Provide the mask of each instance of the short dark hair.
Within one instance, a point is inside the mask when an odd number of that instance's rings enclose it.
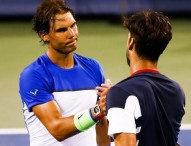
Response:
[[[172,37],[171,26],[170,21],[169,23],[169,18],[166,16],[161,12],[157,12],[149,10],[148,11],[144,11],[138,12],[124,19],[124,25],[129,31],[131,35],[135,40],[135,46],[137,54],[142,58],[148,60],[154,61],[158,61],[159,56],[162,54]]]
[[[41,33],[48,34],[50,29],[50,21],[55,19],[55,15],[70,12],[74,17],[74,13],[73,11],[66,2],[67,1],[61,0],[43,0],[41,4],[38,6],[35,14],[33,18],[33,29],[39,36]],[[43,41],[42,39],[41,41]],[[54,24],[54,21],[53,22]]]

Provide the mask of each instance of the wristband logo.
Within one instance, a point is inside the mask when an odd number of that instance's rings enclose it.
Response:
[[[79,117],[78,115],[78,120],[82,117],[84,113],[82,113]]]

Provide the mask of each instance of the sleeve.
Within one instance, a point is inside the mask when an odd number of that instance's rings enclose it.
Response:
[[[93,59],[92,59],[94,66],[92,72],[93,70],[94,76],[95,76],[97,81],[98,81],[98,83],[99,87],[102,83],[105,83],[105,77],[103,69],[99,62]]]
[[[104,72],[100,64],[97,65],[99,65],[100,75],[100,79],[101,83],[105,83],[105,77]]]
[[[97,83],[98,85],[96,86],[101,86],[102,83],[105,83],[105,77],[103,69],[100,64],[96,61],[93,61],[96,63],[97,67],[97,74],[96,72],[95,77],[98,79],[95,79],[99,82]],[[99,100],[99,96],[97,96],[97,100]],[[98,75],[99,75],[99,76],[98,77]]]
[[[22,102],[26,104],[30,112],[32,111],[32,107],[36,105],[45,103],[49,101],[53,100],[53,96],[50,91],[48,87],[48,83],[47,82],[44,78],[45,78],[45,74],[42,78],[42,75],[36,71],[33,70],[27,71],[26,70],[21,73],[19,83],[20,90],[19,90],[22,100]]]
[[[136,135],[136,126],[135,119],[137,119],[140,115],[141,114],[140,107],[137,97],[132,95],[129,95],[122,90],[122,89],[114,87],[109,91],[107,98],[107,117],[109,122],[108,135],[113,136],[113,134],[120,133],[135,133]]]

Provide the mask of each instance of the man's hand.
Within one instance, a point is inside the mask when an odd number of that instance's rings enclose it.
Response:
[[[95,88],[98,90],[97,95],[99,96],[99,100],[98,103],[101,109],[101,111],[105,116],[106,112],[106,96],[108,92],[112,85],[112,83],[109,78],[108,80],[107,78],[106,83],[101,84],[101,86]]]
[[[99,97],[99,99],[97,103],[99,105],[101,112],[102,113],[104,117],[101,119],[99,121],[96,125],[96,139],[99,146],[108,146],[110,143],[110,138],[107,133],[108,133],[108,122],[106,116],[105,118],[106,112],[106,96],[109,90],[112,85],[112,82],[108,79],[107,78],[106,83],[101,84],[101,86],[100,87],[96,87],[97,91],[98,90],[97,94]]]

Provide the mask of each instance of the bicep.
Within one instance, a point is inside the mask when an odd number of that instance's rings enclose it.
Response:
[[[61,141],[69,137],[78,133],[79,132],[76,128],[75,124],[74,123],[74,116],[71,116],[63,118],[59,108],[57,104],[53,99],[52,101],[46,102],[47,103],[37,105],[32,108],[33,111],[38,118],[41,122],[51,134],[53,136],[59,141]]]
[[[32,108],[32,110],[38,118],[43,124],[44,125],[46,126],[44,127],[51,128],[51,125],[55,125],[53,124],[55,123],[61,118],[61,114],[60,110],[58,106],[54,100],[41,104],[37,105]]]
[[[130,133],[120,133],[118,134],[114,134],[114,136],[115,146],[136,146],[137,141],[136,138],[136,134]]]

